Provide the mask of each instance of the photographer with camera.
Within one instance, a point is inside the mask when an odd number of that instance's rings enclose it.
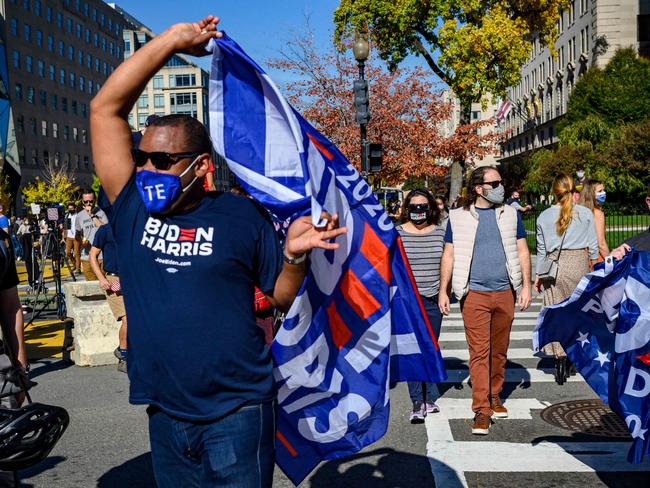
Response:
[[[65,250],[65,254],[69,262],[73,267],[73,272],[77,274],[81,274],[82,270],[81,271],[80,241],[76,236],[76,227],[77,209],[74,202],[70,202],[67,206],[67,211],[65,215],[64,224],[65,228],[64,232]]]
[[[75,232],[77,239],[81,239],[81,261],[83,273],[87,281],[98,281],[98,277],[92,269],[89,260],[89,253],[98,227],[103,224],[108,223],[107,215],[100,209],[95,206],[96,198],[95,192],[91,189],[87,189],[83,191],[82,200],[83,209],[77,214],[75,222]]]

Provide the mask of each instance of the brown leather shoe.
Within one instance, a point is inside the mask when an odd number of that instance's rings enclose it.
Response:
[[[487,435],[489,432],[489,428],[491,424],[491,420],[489,416],[479,412],[475,415],[472,430],[472,434],[479,435]]]
[[[493,416],[496,418],[508,418],[508,413],[507,409],[503,404],[498,396],[492,396],[490,400],[491,406],[492,411],[493,409]]]

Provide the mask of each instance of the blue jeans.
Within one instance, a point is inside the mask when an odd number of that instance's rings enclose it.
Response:
[[[440,396],[439,391],[435,383],[423,382],[410,382],[408,384],[409,394],[412,402],[416,401],[432,403],[436,401]],[[435,334],[436,340],[439,338],[441,329],[442,315],[438,306],[438,294],[430,298],[422,296],[421,297],[427,316]]]
[[[249,488],[270,487],[272,483],[275,458],[275,403],[266,403],[242,407],[237,411],[215,421],[207,422],[192,422],[169,416],[156,407],[150,406],[147,411],[149,415],[149,431],[153,469],[158,488],[201,488],[216,487]]]

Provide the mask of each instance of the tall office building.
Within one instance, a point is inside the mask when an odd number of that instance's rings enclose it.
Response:
[[[510,136],[502,145],[502,155],[501,162],[510,163],[517,161],[534,149],[552,146],[558,142],[557,123],[566,112],[569,95],[578,79],[592,66],[604,67],[619,47],[634,47],[643,55],[648,55],[650,48],[650,0],[573,0],[570,8],[562,13],[558,23],[559,36],[555,44],[557,55],[553,57],[548,48],[543,48],[537,38],[532,41],[530,58],[521,70],[521,82],[507,90],[507,96],[513,107],[501,127],[510,131]]]
[[[149,115],[187,114],[197,119],[209,128],[209,108],[208,97],[209,73],[182,55],[175,55],[166,64],[152,79],[147,85],[129,115],[129,123],[134,131],[144,129],[145,121]],[[127,21],[123,33],[124,59],[128,58],[136,51],[152,39],[155,35],[148,27],[112,2],[110,6]],[[230,187],[230,173],[222,159],[217,157],[215,161],[215,170],[214,174],[215,184],[218,190],[224,190]]]
[[[122,31],[124,21],[116,11],[100,0],[3,0],[4,34],[9,84],[7,88],[13,110],[14,128],[22,185],[43,174],[46,167],[60,168],[66,166],[82,186],[92,183],[93,166],[88,133],[88,115],[90,101],[110,74],[123,58]]]

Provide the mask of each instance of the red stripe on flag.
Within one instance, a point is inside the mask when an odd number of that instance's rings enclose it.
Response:
[[[640,356],[637,356],[637,360],[638,359],[647,365],[650,366],[650,352]]]
[[[348,270],[341,282],[340,289],[345,299],[355,312],[365,321],[380,308],[380,305],[361,281],[351,270]]]
[[[335,304],[333,301],[326,310],[328,317],[333,340],[336,346],[340,349],[348,343],[352,336],[351,332],[335,308]]]
[[[180,234],[179,241],[194,241],[196,236],[196,229],[184,229],[180,228]]]
[[[391,274],[389,254],[389,250],[377,235],[369,224],[366,222],[364,229],[364,234],[360,249],[362,254],[370,263],[373,267],[382,277],[387,284],[390,284]]]
[[[297,457],[297,452],[280,431],[276,431],[276,438],[281,442],[291,455],[293,457]]]
[[[330,161],[334,159],[333,155],[320,143],[314,138],[311,134],[307,133],[307,136],[320,152]]]
[[[419,305],[422,316],[423,316],[436,350],[439,350],[439,345],[432,328],[430,323],[420,296],[418,292],[416,283],[408,260],[405,252],[401,238],[398,235],[397,242],[400,253],[404,262],[417,300]]]

